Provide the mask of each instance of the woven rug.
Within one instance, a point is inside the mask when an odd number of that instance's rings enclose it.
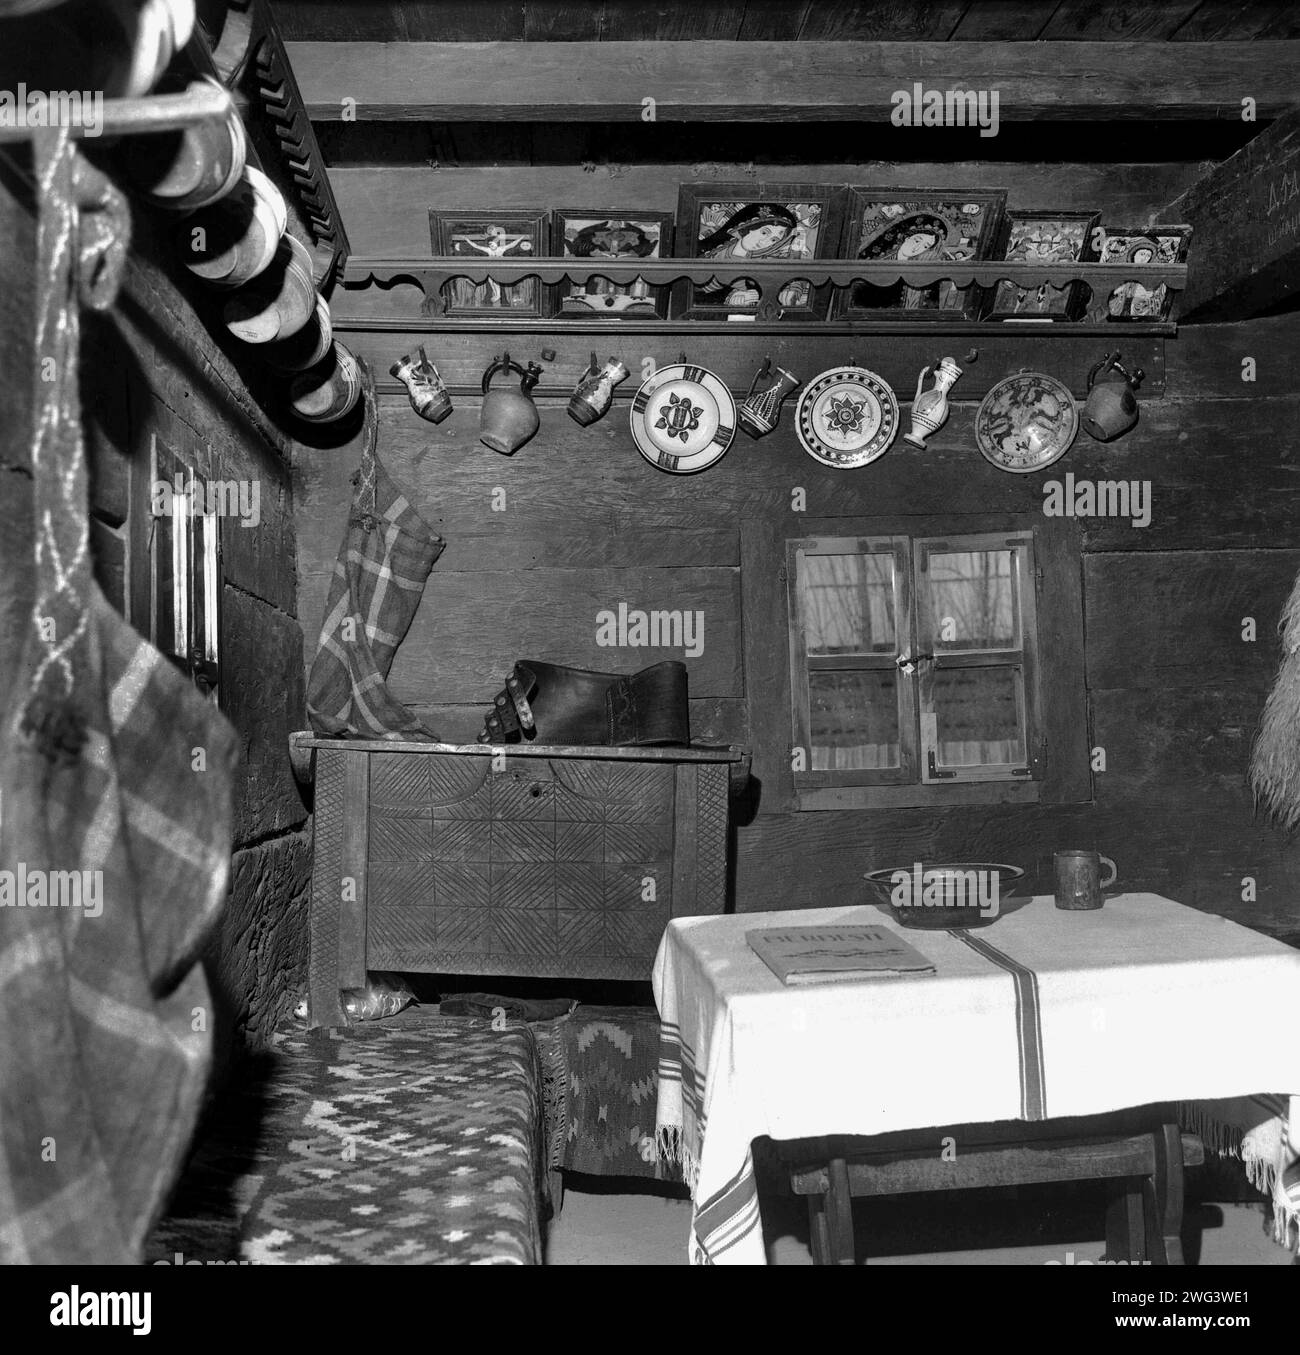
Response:
[[[145,1261],[261,1264],[541,1264],[540,1208],[545,1187],[542,1081],[536,1041],[522,1022],[495,1031],[487,1020],[447,1017],[417,1006],[385,1020],[332,1030],[281,1032],[236,1090],[219,1101],[201,1128],[199,1142],[166,1215],[149,1238]]]
[[[678,1170],[670,1164],[658,1165],[654,1145],[659,1025],[657,1013],[651,1008],[584,1005],[571,1015],[534,1024],[553,1091],[550,1124],[550,1166],[589,1174],[679,1179]]]

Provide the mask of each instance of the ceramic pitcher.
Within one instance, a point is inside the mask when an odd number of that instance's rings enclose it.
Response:
[[[768,384],[763,384],[764,379],[771,371],[769,360],[755,377],[749,392],[738,413],[738,423],[751,437],[758,438],[770,433],[778,424],[782,401],[800,385],[799,379],[784,369],[776,368]]]
[[[916,392],[911,409],[911,431],[904,435],[904,441],[924,451],[926,445],[925,438],[936,431],[945,423],[949,413],[948,392],[962,373],[954,358],[945,355],[934,370],[934,384],[928,391],[922,388],[932,369],[928,366],[919,374]]]
[[[598,368],[594,352],[590,366],[579,381],[568,403],[568,412],[575,421],[585,426],[594,422],[607,412],[612,401],[614,388],[630,375],[628,368],[612,355],[603,367]]]
[[[390,367],[390,373],[406,386],[411,406],[420,417],[432,423],[438,423],[452,412],[452,401],[436,366],[428,359],[423,346],[418,349],[418,361],[408,355]]]

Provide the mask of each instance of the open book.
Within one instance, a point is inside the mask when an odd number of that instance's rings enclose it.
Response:
[[[851,924],[754,929],[745,933],[749,946],[785,985],[801,985],[892,976],[935,973],[934,963],[885,926]]]

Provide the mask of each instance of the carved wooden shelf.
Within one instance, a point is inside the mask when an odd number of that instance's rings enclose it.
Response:
[[[883,287],[903,282],[912,287],[924,287],[948,280],[959,286],[993,287],[1002,279],[1024,287],[1065,286],[1077,280],[1106,290],[1132,280],[1150,288],[1164,285],[1176,292],[1186,287],[1187,264],[1081,263],[1032,264],[1016,261],[924,262],[833,260],[762,260],[728,261],[672,258],[640,260],[632,264],[604,260],[548,259],[508,259],[478,261],[462,256],[440,256],[423,259],[395,259],[359,256],[349,259],[343,277],[345,287],[417,285],[429,296],[436,296],[445,283],[455,278],[511,284],[534,276],[549,285],[568,280],[577,285],[591,278],[605,278],[616,283],[631,283],[640,277],[654,287],[688,280],[702,286],[714,278],[724,283],[748,277],[776,289],[795,281],[844,286],[860,281]]]

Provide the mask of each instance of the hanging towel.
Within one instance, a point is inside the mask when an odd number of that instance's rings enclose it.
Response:
[[[1221,1100],[1193,1102],[1181,1107],[1180,1120],[1200,1135],[1209,1147],[1221,1153],[1240,1157],[1252,1184],[1271,1199],[1274,1241],[1300,1253],[1300,1143],[1293,1143],[1292,1137],[1300,1123],[1300,1096],[1261,1095]]]
[[[210,1059],[211,1002],[197,959],[220,909],[228,879],[235,738],[226,720],[109,606],[92,581],[88,541],[87,481],[77,381],[80,303],[107,309],[117,291],[127,246],[125,201],[73,149],[66,129],[50,129],[34,138],[39,200],[32,487],[36,542],[35,592],[15,689],[0,699],[0,1013],[0,1263],[135,1263],[178,1172],[194,1128]]]
[[[307,705],[311,724],[315,733],[356,738],[436,739],[437,735],[389,693],[386,680],[395,654],[417,610],[432,567],[446,544],[422,519],[390,479],[377,456],[377,405],[373,375],[362,361],[365,407],[364,449],[345,535],[331,582],[318,648],[309,675]]]

